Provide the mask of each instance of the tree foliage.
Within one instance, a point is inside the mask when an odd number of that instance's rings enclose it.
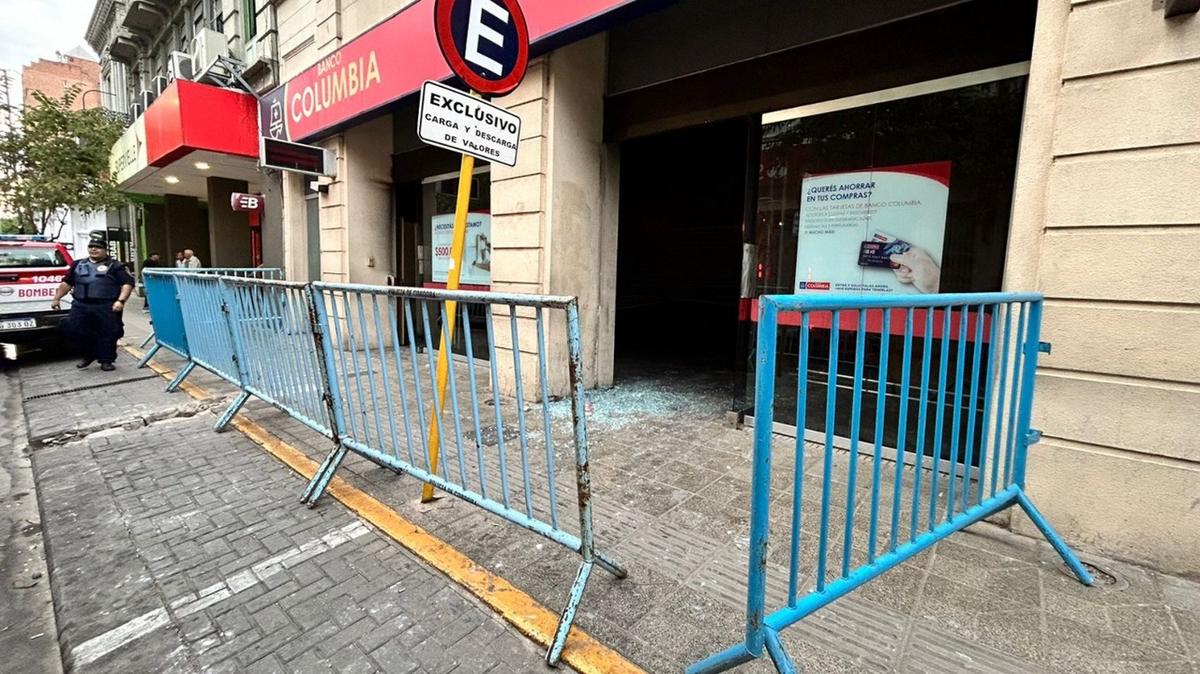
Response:
[[[80,87],[71,87],[57,100],[37,91],[32,95],[38,102],[23,109],[18,128],[0,136],[0,198],[6,211],[14,217],[21,234],[41,234],[56,240],[73,210],[91,212],[115,208],[127,203],[126,197],[118,190],[109,173],[109,156],[113,145],[124,131],[124,120],[101,108],[76,110],[71,107],[80,92]]]

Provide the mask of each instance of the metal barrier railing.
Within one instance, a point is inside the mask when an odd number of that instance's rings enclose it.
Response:
[[[182,357],[187,358],[187,345],[178,304],[179,300],[173,282],[169,281],[170,275],[181,273],[234,277],[238,278],[283,279],[283,270],[279,268],[259,268],[219,267],[195,269],[165,267],[143,269],[141,273],[147,301],[151,308],[151,331],[139,346],[144,350],[153,340],[156,344],[147,351],[137,366],[143,369],[163,346]],[[184,375],[167,386],[167,391],[173,391],[181,382]],[[155,305],[159,305],[160,311],[154,311]]]
[[[595,550],[583,385],[582,361],[578,307],[575,298],[316,283],[311,285],[316,319],[324,336],[323,350],[340,442],[311,482],[304,498],[310,502],[320,497],[348,450],[374,462],[410,475],[579,553],[583,559],[546,661],[556,664],[594,564],[621,578],[627,574],[621,566]],[[550,411],[549,369],[565,365],[571,380],[570,472],[559,469],[561,445],[555,445],[555,426]],[[449,357],[446,401],[437,384],[435,356],[440,341],[434,329],[448,324],[457,311],[467,353],[464,361]],[[566,343],[565,362],[553,363],[546,346],[554,313],[560,318]],[[511,359],[515,399],[505,409],[497,363],[505,350]],[[535,399],[541,403],[540,424],[526,412],[525,371],[537,380]],[[486,333],[487,369],[477,372],[472,334]],[[485,308],[483,325],[471,320],[471,306]],[[573,505],[577,530],[560,513]],[[521,323],[536,333],[535,340],[521,340]],[[574,483],[574,494],[559,487],[561,482]],[[448,420],[437,410],[448,408]],[[501,334],[511,341],[498,344]],[[440,458],[437,438],[443,438]]]
[[[1029,428],[1038,354],[1049,346],[1039,342],[1043,297],[1030,293],[985,293],[873,298],[846,296],[762,296],[758,327],[750,542],[745,641],[689,667],[689,674],[723,671],[762,656],[764,647],[780,673],[796,671],[780,642],[779,632],[958,531],[1016,504],[1021,507],[1083,584],[1092,584],[1092,577],[1030,501],[1024,490],[1028,446],[1039,441],[1040,433]],[[768,614],[766,604],[773,455],[778,452],[795,456],[781,483],[792,480],[790,510],[782,557],[786,558],[787,602]],[[805,423],[814,404],[822,409],[824,444],[820,459],[819,503],[807,504],[818,511],[805,519]],[[786,412],[798,430],[795,448],[772,447],[777,377],[790,381],[795,372],[795,404]],[[778,371],[777,340],[783,325],[800,326],[795,370]],[[834,490],[835,434],[849,404],[848,453],[837,477],[845,484]],[[859,453],[869,457],[870,477],[859,476]],[[878,335],[878,346],[866,347],[869,325]],[[843,368],[853,369],[850,385],[838,377]],[[811,379],[811,371],[824,367],[820,376]],[[842,358],[843,349],[853,349],[851,358]],[[849,329],[854,337],[843,340],[842,331]],[[874,409],[862,399],[874,397]]]
[[[385,467],[404,473],[543,536],[579,554],[582,559],[546,660],[552,665],[558,661],[594,565],[623,578],[625,569],[595,550],[578,307],[575,298],[230,278],[182,272],[147,275],[165,297],[169,281],[179,302],[151,300],[151,315],[167,324],[178,310],[186,347],[176,351],[168,337],[161,344],[189,359],[173,386],[199,365],[240,388],[240,393],[219,418],[216,429],[225,427],[252,394],[333,440],[334,447],[314,475],[301,500],[312,505],[323,494],[348,451]],[[466,358],[447,357],[445,386],[440,385],[435,363],[450,316],[459,316]],[[571,422],[556,421],[551,411],[550,372],[569,374]],[[526,411],[527,376],[541,406],[540,415]],[[498,360],[505,352],[512,360],[511,381],[502,380]],[[475,349],[484,345],[488,363],[476,360]],[[515,399],[501,393],[511,388]]]

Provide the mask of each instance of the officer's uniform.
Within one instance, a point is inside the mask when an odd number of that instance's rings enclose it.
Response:
[[[72,305],[68,316],[64,323],[64,331],[71,342],[85,360],[94,360],[104,363],[112,363],[116,358],[116,342],[124,333],[121,313],[113,311],[112,306],[120,297],[122,286],[135,284],[134,280],[124,264],[111,257],[99,261],[83,258],[73,262],[63,281],[72,287]]]

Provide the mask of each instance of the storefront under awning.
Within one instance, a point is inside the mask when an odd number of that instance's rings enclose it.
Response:
[[[165,255],[189,247],[207,264],[244,267],[259,258],[245,213],[232,212],[229,205],[231,193],[257,191],[262,178],[258,168],[257,102],[254,96],[243,92],[177,79],[135,120],[113,147],[109,166],[119,189],[134,195],[163,195],[162,205],[149,204],[142,207],[138,223],[140,248]]]

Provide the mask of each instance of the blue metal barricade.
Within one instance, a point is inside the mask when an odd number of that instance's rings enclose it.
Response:
[[[147,300],[150,305],[152,331],[139,346],[144,349],[152,340],[156,342],[137,364],[139,368],[145,367],[163,346],[183,357],[188,357],[179,305],[178,295],[169,279],[173,274],[183,273],[213,275],[242,278],[283,279],[283,270],[278,268],[257,268],[219,267],[196,269],[166,267],[143,269],[142,276]],[[167,390],[174,390],[180,382],[173,382]]]
[[[210,274],[173,273],[172,277],[176,284],[180,307],[188,340],[190,361],[180,373],[180,381],[197,365],[240,387],[242,381],[238,359],[235,354],[230,325],[229,306],[226,299],[221,277]]]
[[[618,564],[596,552],[593,531],[578,308],[575,298],[314,283],[311,287],[339,443],[314,477],[304,497],[310,503],[321,497],[348,449],[380,465],[406,473],[581,554],[582,561],[547,658],[548,663],[557,663],[594,564],[621,578],[626,573]],[[566,368],[571,380],[572,423],[556,443],[548,379],[551,368]],[[442,328],[456,312],[467,358],[449,357],[445,401],[435,382],[435,361]],[[511,358],[514,400],[502,398],[498,359]],[[542,408],[540,414],[526,413],[527,376]],[[547,343],[561,345],[562,359],[551,358]],[[441,437],[441,458],[429,448]],[[559,517],[568,507],[576,513],[575,518]],[[547,340],[562,335],[566,344]],[[475,357],[486,358],[489,365],[479,365]],[[482,319],[469,308],[484,309]],[[482,343],[487,353],[476,353]]]
[[[138,367],[144,367],[160,348],[165,348],[186,359],[189,358],[189,350],[175,283],[171,274],[164,270],[148,269],[143,274],[146,295],[151,307],[151,319],[155,329],[156,344],[141,360]],[[173,381],[167,390],[173,390],[178,383]]]
[[[1028,447],[1041,437],[1030,425],[1038,353],[1049,346],[1039,342],[1043,297],[1032,292],[875,297],[798,295],[761,297],[758,329],[750,544],[745,641],[689,667],[689,674],[723,671],[762,656],[764,647],[780,672],[796,671],[780,642],[779,632],[960,530],[1012,506],[1019,504],[1083,584],[1093,583],[1090,575],[1024,493]],[[781,556],[787,560],[788,601],[767,614],[766,589],[771,503],[790,503]],[[819,501],[805,494],[805,428],[814,407],[823,426],[823,447],[819,451]],[[790,404],[785,414],[798,430],[794,453],[772,445],[777,403],[785,393]],[[776,451],[791,455],[791,499],[772,500],[772,458]],[[798,326],[795,368],[779,369],[778,339],[787,326]],[[834,482],[835,444],[849,448]],[[794,401],[791,389],[776,391],[777,378],[790,382],[795,377]],[[849,406],[847,437],[837,435],[839,425],[845,422]],[[859,472],[860,452],[871,470]]]
[[[222,278],[221,283],[224,302],[228,310],[230,335],[233,349],[239,364],[241,393],[221,416],[215,426],[219,430],[226,426],[251,394],[278,408],[325,436],[336,439],[327,404],[328,398],[322,351],[315,340],[321,336],[313,331],[314,320],[311,314],[311,300],[307,284],[283,281]]]

